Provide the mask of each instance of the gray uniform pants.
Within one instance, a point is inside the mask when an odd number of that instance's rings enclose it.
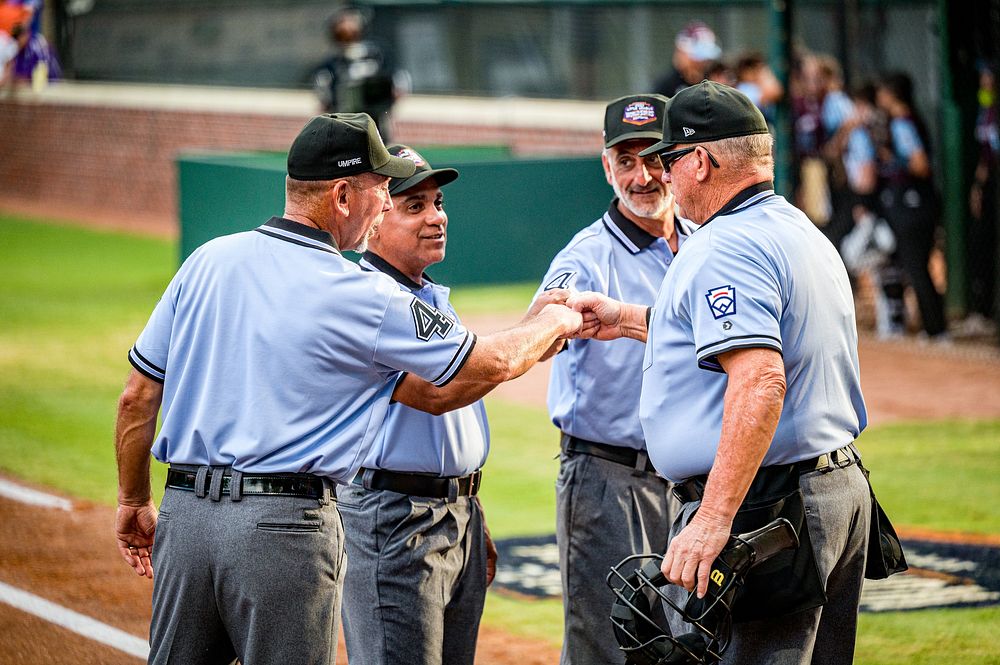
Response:
[[[647,552],[661,554],[665,551],[676,502],[670,493],[668,482],[652,472],[638,471],[620,464],[588,455],[563,452],[556,486],[557,502],[557,536],[563,592],[564,618],[564,640],[561,658],[561,665],[619,665],[625,661],[612,630],[610,616],[613,596],[605,581],[611,567],[629,555]]]
[[[731,644],[722,662],[733,665],[850,665],[853,661],[858,611],[865,567],[870,518],[870,497],[868,484],[856,463],[848,467],[805,474],[800,477],[807,523],[820,578],[825,581],[828,600],[824,606],[779,618],[734,624]],[[686,523],[699,502],[686,503],[674,528]],[[682,632],[691,631],[689,624]]]
[[[185,490],[167,489],[161,504],[153,551],[154,578],[149,663],[196,665],[228,664],[236,657],[245,665],[295,664],[322,665],[335,662],[343,553],[343,530],[331,487],[328,500],[280,496],[245,496],[236,503],[223,494],[218,502]]]
[[[444,499],[416,497],[383,490],[367,490],[357,485],[338,487],[338,502],[344,522],[347,554],[343,612],[345,638],[350,665],[473,665],[478,632],[486,592],[486,551],[483,515],[477,498],[461,497],[452,503]]]

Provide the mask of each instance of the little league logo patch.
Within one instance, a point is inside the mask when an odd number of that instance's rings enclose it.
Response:
[[[655,107],[647,101],[635,101],[626,106],[623,113],[623,122],[635,125],[644,125],[653,122],[657,120],[656,111]]]
[[[426,164],[426,162],[416,151],[409,148],[404,148],[397,153],[397,157],[408,159],[414,162],[416,166],[422,166]]]
[[[736,289],[731,284],[710,289],[707,293],[706,298],[711,311],[715,319],[736,314]]]

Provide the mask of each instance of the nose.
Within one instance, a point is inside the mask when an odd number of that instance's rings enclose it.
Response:
[[[640,185],[644,185],[652,181],[653,179],[651,175],[647,166],[643,162],[640,167],[640,173],[637,179]]]
[[[660,177],[661,182],[665,184],[669,184],[672,182],[671,177],[670,170],[664,169],[661,174]]]

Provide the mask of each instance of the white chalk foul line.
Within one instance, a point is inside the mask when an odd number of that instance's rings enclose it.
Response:
[[[66,511],[72,510],[72,502],[66,499],[25,487],[0,478],[0,496],[31,505],[54,508]]]
[[[144,660],[148,658],[149,649],[147,641],[46,600],[35,595],[0,582],[0,601],[27,613],[31,614],[88,638]]]

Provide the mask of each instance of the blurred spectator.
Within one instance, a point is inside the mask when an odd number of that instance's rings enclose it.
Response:
[[[736,73],[734,69],[727,64],[724,60],[718,60],[711,63],[706,71],[705,78],[711,81],[717,82],[732,87],[736,87],[737,83]]]
[[[654,86],[654,92],[671,97],[684,88],[700,83],[705,78],[712,63],[720,57],[721,49],[717,43],[715,33],[702,21],[693,21],[685,26],[676,36],[671,70],[658,80]]]
[[[3,1],[0,5],[0,86],[5,84],[13,77],[15,58],[27,42],[28,36],[28,28],[32,15],[31,10],[13,2]]]
[[[360,9],[345,6],[334,13],[329,21],[329,36],[333,45],[333,51],[313,72],[313,87],[324,113],[347,112],[366,112],[375,120],[384,142],[389,143],[391,139],[391,111],[398,94],[393,74],[386,66],[381,50],[373,43],[362,39],[366,21]]]
[[[968,315],[959,328],[963,334],[976,335],[992,334],[997,330],[994,322],[995,306],[998,210],[997,205],[997,170],[1000,153],[1000,123],[995,70],[983,63],[979,74],[978,109],[975,130],[978,157],[969,201],[971,217],[967,235]]]
[[[880,174],[884,184],[880,196],[883,212],[896,238],[896,259],[916,295],[925,334],[932,340],[947,340],[942,296],[937,292],[929,273],[928,264],[939,216],[937,199],[932,178],[927,128],[914,105],[912,80],[905,73],[897,72],[885,76],[878,85],[876,96],[877,105],[889,117],[889,144],[880,156]]]
[[[31,82],[33,88],[38,91],[44,88],[50,80],[61,78],[61,68],[53,50],[42,33],[41,26],[43,7],[43,0],[6,0],[6,4],[18,6],[30,13],[30,19],[26,31],[26,41],[15,59],[13,75],[16,79]]]
[[[821,150],[827,169],[827,176],[830,201],[830,218],[822,230],[835,246],[839,246],[844,237],[852,228],[854,223],[851,210],[853,203],[853,197],[847,179],[842,158],[842,151],[837,149],[831,140],[854,113],[855,106],[843,89],[843,81],[840,64],[830,55],[821,55],[816,58],[823,142]]]
[[[898,337],[905,332],[905,316],[903,275],[893,260],[896,245],[894,235],[885,220],[880,217],[877,192],[878,172],[876,142],[885,139],[884,123],[875,106],[875,88],[869,83],[852,91],[853,112],[828,142],[828,150],[841,159],[851,197],[851,214],[853,226],[840,243],[839,248],[853,279],[867,277],[870,282],[875,308],[876,332],[880,338]]]
[[[735,86],[748,97],[762,112],[769,125],[773,124],[776,104],[783,98],[784,89],[760,52],[748,52],[741,56],[737,62],[735,73],[737,82]]]
[[[793,154],[796,203],[817,226],[823,227],[830,219],[830,196],[828,187],[826,166],[819,152],[825,141],[821,112],[822,108],[822,85],[817,57],[808,53],[803,53],[795,60],[790,85],[790,97],[793,127]]]

